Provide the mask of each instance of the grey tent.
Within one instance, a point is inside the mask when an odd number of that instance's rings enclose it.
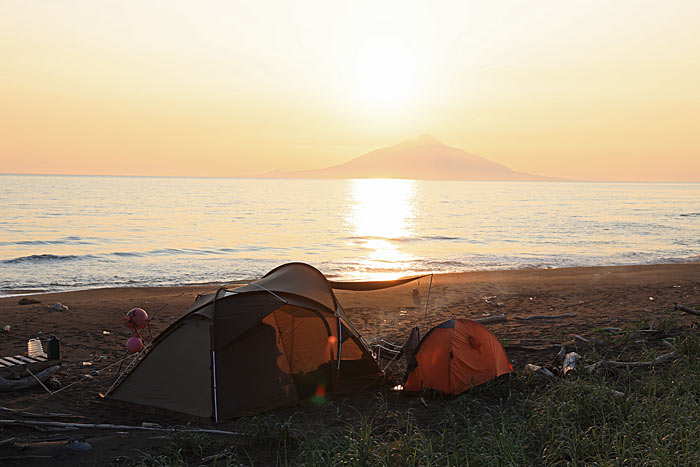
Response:
[[[347,318],[324,275],[312,266],[301,263],[289,263],[272,270],[260,280],[238,288],[223,287],[210,294],[199,296],[185,314],[156,338],[145,355],[135,367],[115,388],[109,397],[116,400],[152,406],[218,421],[296,404],[300,399],[326,392],[351,392],[361,390],[375,384],[382,375],[365,342]]]

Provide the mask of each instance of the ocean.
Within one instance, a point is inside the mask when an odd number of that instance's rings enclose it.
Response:
[[[350,180],[248,179],[2,175],[0,181],[0,295],[99,287],[174,285],[255,279],[276,266],[293,260],[310,263],[332,278],[349,280],[388,279],[417,273],[604,265],[622,265],[700,261],[700,183],[493,182],[433,181],[364,179]]]

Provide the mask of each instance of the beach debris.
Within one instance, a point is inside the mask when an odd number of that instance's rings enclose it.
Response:
[[[513,318],[520,321],[536,320],[558,319],[574,317],[578,314],[574,313],[564,313],[566,314],[552,315],[534,315],[526,317],[519,317],[517,316]]]
[[[14,375],[18,378],[7,378],[0,376],[0,391],[12,391],[30,388],[41,384],[43,387],[43,382],[47,380],[51,375],[60,369],[61,365],[59,364],[44,369],[36,373],[37,374],[31,373],[27,368],[28,375],[26,376]]]
[[[92,366],[92,362],[88,361],[84,361],[80,364],[84,367],[87,367]]]
[[[601,330],[615,334],[622,334],[622,329],[618,327],[606,327]]]
[[[46,383],[47,387],[52,390],[60,389],[62,385],[60,381],[57,377],[53,376],[51,377],[50,377]]]
[[[19,305],[24,305],[37,304],[41,303],[41,301],[31,298],[23,297],[25,298],[21,298],[18,302]]]
[[[578,335],[574,335],[573,338],[574,340],[578,340],[585,343],[590,343],[590,340],[582,336]]]
[[[142,350],[145,347],[141,338],[136,336],[133,336],[126,341],[126,349],[130,354],[134,354]]]
[[[606,366],[618,368],[633,367],[649,367],[669,361],[676,355],[675,351],[661,355],[650,361],[638,362],[623,362],[607,360],[602,360],[587,366],[586,370],[591,372]]]
[[[487,296],[482,299],[487,303],[491,305],[493,305],[497,307],[501,307],[505,306],[503,302],[496,301],[497,297],[498,296]]]
[[[108,424],[74,423],[51,421],[26,420],[6,419],[0,419],[0,426],[8,426],[12,425],[17,426],[49,427],[62,428],[72,428],[79,429],[83,428],[100,429],[120,430],[124,431],[133,430],[179,432],[203,433],[230,435],[243,435],[243,433],[212,429],[191,428],[189,429],[161,427],[139,426],[135,426]]]
[[[149,320],[148,315],[144,309],[138,308],[132,308],[126,315],[125,319],[128,327],[134,330],[140,330],[144,328],[149,325]]]
[[[555,359],[554,364],[561,364],[564,360],[566,354],[566,350],[564,346],[561,346],[559,351]]]
[[[575,352],[570,352],[565,355],[562,365],[562,376],[566,376],[569,372],[576,371],[576,367],[578,362],[579,362],[580,358],[579,354]]]
[[[40,338],[30,338],[27,343],[27,356],[34,358],[40,356],[46,357]]]
[[[505,314],[496,314],[498,315],[494,315],[481,318],[474,319],[473,321],[483,324],[488,323],[495,323],[507,321],[507,318]]]
[[[60,303],[50,305],[46,308],[50,311],[62,312],[69,311],[69,307]]]
[[[109,335],[112,333],[109,331],[103,330],[102,333],[104,335]]]
[[[65,446],[65,447],[71,450],[81,452],[88,451],[92,449],[92,445],[90,443],[83,441],[75,440],[67,442]]]
[[[14,437],[3,440],[0,440],[0,446],[8,445],[10,444],[14,444],[16,440],[16,438]]]
[[[525,365],[524,370],[526,374],[537,374],[545,376],[554,379],[558,378],[549,370],[541,366],[528,363]]]
[[[655,298],[652,296],[650,296],[649,299],[651,301],[655,301]]]
[[[674,310],[680,311],[698,316],[700,316],[700,311],[696,310],[693,309],[686,306],[675,303],[674,306]]]
[[[2,331],[8,333],[11,331],[11,325],[5,325],[2,327]]]

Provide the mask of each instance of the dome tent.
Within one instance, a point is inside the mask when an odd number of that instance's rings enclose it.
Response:
[[[477,385],[483,384],[513,370],[505,351],[499,341],[490,331],[480,324],[467,319],[451,319],[433,328],[423,338],[418,345],[407,368],[404,391],[408,393],[422,392],[428,390],[436,390],[445,395],[457,395]]]
[[[109,396],[115,400],[152,406],[218,421],[296,404],[299,400],[319,392],[330,391],[347,393],[365,389],[379,380],[381,373],[366,344],[347,318],[324,275],[314,267],[301,263],[289,263],[270,271],[261,280],[236,288],[222,287],[210,294],[199,296],[185,314],[156,338],[148,352]]]

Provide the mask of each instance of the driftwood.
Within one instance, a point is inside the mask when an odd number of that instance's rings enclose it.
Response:
[[[0,392],[5,391],[11,391],[30,388],[45,381],[54,373],[60,369],[61,364],[52,366],[33,374],[17,379],[12,379],[0,377]]]
[[[576,371],[576,367],[581,357],[575,352],[571,352],[566,354],[562,364],[562,373],[565,377],[570,371]]]
[[[505,314],[497,314],[499,315],[494,315],[482,318],[472,320],[481,324],[490,323],[495,323],[507,321],[507,318]]]
[[[107,424],[73,423],[49,421],[23,420],[17,420],[12,419],[8,420],[0,420],[0,426],[10,425],[36,427],[49,427],[68,428],[85,429],[89,428],[96,429],[100,429],[123,430],[121,431],[132,430],[161,431],[176,432],[178,431],[217,434],[236,435],[241,435],[241,433],[221,430],[207,429],[188,429],[180,430],[173,428],[168,428],[149,426],[135,426]]]
[[[676,310],[691,314],[698,316],[700,316],[700,311],[675,303],[674,310]]]
[[[2,446],[15,443],[16,439],[15,437],[14,437],[3,440],[0,440],[0,446]]]
[[[26,417],[43,418],[84,418],[83,416],[64,413],[44,413],[46,414],[29,412],[11,409],[6,407],[0,407],[0,411],[7,412]]]
[[[621,368],[644,367],[648,367],[668,361],[676,355],[675,351],[658,356],[653,361],[637,362],[622,362],[607,360],[603,360],[585,367],[589,371],[593,371],[603,366]]]
[[[566,314],[552,315],[534,315],[526,317],[519,317],[517,316],[513,318],[520,321],[538,320],[543,319],[555,319],[568,318],[573,317],[577,315],[576,313],[564,313]]]

